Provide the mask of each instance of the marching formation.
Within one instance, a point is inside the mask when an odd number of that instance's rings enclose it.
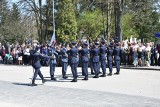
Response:
[[[119,45],[119,43],[113,44],[115,43],[110,43],[107,47],[105,40],[103,40],[99,42],[96,42],[90,45],[86,42],[82,43],[81,46],[78,46],[76,42],[72,42],[68,49],[67,47],[63,45],[62,44],[60,49],[57,49],[54,44],[52,46],[48,48],[47,54],[45,54],[42,52],[40,52],[40,47],[37,47],[35,52],[31,55],[32,61],[32,66],[35,70],[34,75],[32,82],[32,86],[36,86],[35,81],[35,80],[38,74],[42,80],[42,83],[46,82],[46,81],[43,77],[40,70],[41,64],[41,60],[42,58],[46,58],[50,60],[49,62],[50,70],[50,74],[51,80],[56,81],[56,78],[54,77],[55,69],[57,63],[57,59],[60,55],[61,59],[62,73],[62,77],[65,79],[69,78],[66,75],[68,65],[70,65],[73,77],[73,80],[70,82],[77,82],[78,75],[77,72],[77,68],[79,64],[80,63],[81,63],[82,71],[82,76],[84,76],[85,77],[81,80],[88,80],[88,68],[89,66],[91,70],[91,74],[94,75],[93,78],[106,77],[106,71],[107,65],[109,68],[109,72],[108,76],[112,76],[112,72],[113,62],[114,62],[117,72],[114,74],[120,74],[120,67],[121,53],[121,49]],[[100,69],[102,69],[102,73],[101,75]]]
[[[35,70],[34,79],[33,77],[32,83],[33,87],[35,84],[35,80],[38,74],[42,79],[43,84],[45,81],[42,74],[41,75],[40,68],[42,66],[49,66],[50,68],[50,74],[51,80],[56,81],[55,75],[55,67],[57,66],[61,66],[62,68],[62,76],[65,80],[66,79],[68,78],[66,74],[68,69],[68,66],[70,66],[73,76],[73,78],[72,82],[77,82],[77,67],[81,67],[82,76],[84,76],[83,80],[88,80],[88,69],[92,70],[91,71],[91,75],[93,75],[93,78],[106,77],[106,75],[111,76],[112,76],[112,69],[115,65],[117,73],[116,71],[115,75],[120,73],[120,65],[122,66],[126,66],[131,65],[136,67],[143,66],[160,66],[160,56],[159,58],[160,50],[160,46],[159,44],[155,45],[154,42],[145,43],[137,42],[119,42],[115,40],[111,40],[108,45],[105,40],[95,40],[95,42],[89,44],[88,42],[77,42],[79,43],[73,42],[64,44],[58,43],[60,44],[53,44],[52,46],[48,46],[47,44],[37,46],[35,45],[13,45],[9,47],[2,45],[0,47],[0,63],[6,64],[23,65],[32,65]],[[109,68],[109,71],[106,71],[106,68]]]

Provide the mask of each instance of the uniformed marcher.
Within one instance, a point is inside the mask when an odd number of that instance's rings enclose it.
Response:
[[[89,49],[90,53],[89,63],[90,61],[89,65],[90,63],[91,75],[95,75],[93,68],[93,56],[91,51],[92,51],[93,48],[94,50],[94,45],[92,45],[94,44],[90,45],[90,51]]]
[[[114,59],[116,67],[117,72],[114,74],[119,74],[120,72],[120,63],[121,57],[120,59],[121,55],[121,49],[119,48],[119,44],[117,42],[115,49],[113,51]]]
[[[42,57],[44,57],[40,52],[40,47],[38,47],[37,46],[36,51],[32,56],[31,54],[32,60],[32,66],[35,70],[34,75],[32,80],[32,84],[30,85],[35,86],[37,86],[37,84],[35,84],[35,81],[38,74],[41,79],[42,79],[42,83],[45,83],[46,81],[43,76],[40,70],[41,66],[40,60],[41,62]]]
[[[99,78],[100,65],[98,64],[100,64],[100,60],[99,55],[100,54],[99,43],[97,42],[95,43],[95,47],[91,52],[92,56],[93,54],[92,64],[93,62],[93,67],[95,74],[96,75],[92,78]]]
[[[81,51],[80,49],[80,52],[79,52],[81,56],[82,68],[82,73],[83,71],[82,75],[83,73],[85,77],[83,77],[85,78],[81,80],[88,80],[88,69],[89,57],[88,59],[89,54],[88,43],[84,43],[84,46]]]
[[[68,64],[68,57],[67,50],[63,44],[60,52],[61,54],[62,70],[62,77],[65,79],[69,78],[66,76],[66,75]]]
[[[51,80],[57,81],[56,80],[56,78],[54,76],[56,64],[57,64],[56,57],[58,57],[58,53],[57,53],[55,48],[53,44],[50,48],[48,53],[50,57],[51,55],[52,59],[50,59],[50,72]]]
[[[101,77],[106,77],[106,55],[107,49],[105,45],[105,41],[103,41],[105,40],[101,41],[100,54],[100,61],[103,74],[102,73]]]
[[[72,42],[72,48],[68,51],[66,52],[68,53],[70,58],[69,57],[71,69],[73,77],[73,80],[70,82],[77,82],[77,75],[78,77],[77,72],[77,68],[79,60],[78,55],[78,49],[76,47],[76,42]]]
[[[111,43],[108,48],[107,53],[107,58],[108,62],[109,72],[108,76],[112,76],[113,64],[113,44]]]

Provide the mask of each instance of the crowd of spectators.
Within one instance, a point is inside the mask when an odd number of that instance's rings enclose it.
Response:
[[[155,66],[159,66],[160,64],[160,56],[159,58],[160,50],[160,46],[159,44],[155,45],[154,42],[146,43],[131,43],[127,42],[129,43],[120,43],[121,50],[121,65],[126,65],[143,66],[151,66],[149,65]],[[0,44],[0,64],[5,64],[22,65],[31,65],[31,60],[30,56],[34,51],[36,47],[35,45],[14,45],[6,46],[2,44],[1,46]],[[41,45],[41,53],[47,55],[48,53],[48,48],[49,48],[48,44],[43,44],[45,45]],[[42,59],[41,63],[42,63],[43,66],[48,66],[49,64],[49,59],[45,58],[47,59]],[[57,44],[56,47],[58,53],[61,48],[61,44]],[[57,58],[58,61],[57,66],[60,66],[61,64],[60,60],[61,59]],[[68,45],[66,45],[67,50],[68,49],[70,48],[68,43]]]
[[[6,64],[21,65],[31,65],[31,54],[35,52],[36,46],[39,44],[34,45],[36,44],[32,45],[29,44],[25,45],[13,45],[13,44],[8,46],[2,45],[0,45],[0,64]],[[41,53],[47,55],[48,55],[48,48],[49,48],[48,44],[44,44],[42,45],[38,45],[41,46]],[[48,66],[49,64],[49,59],[45,58],[41,60],[42,65],[44,66]],[[59,49],[60,51],[60,45],[56,45],[57,52]],[[57,65],[60,66],[59,62]]]

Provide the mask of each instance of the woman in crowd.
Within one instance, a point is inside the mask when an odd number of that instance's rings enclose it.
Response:
[[[150,60],[151,52],[151,48],[149,43],[146,44],[146,50],[145,48],[146,52],[146,66],[150,66]]]
[[[17,64],[20,65],[22,65],[22,51],[21,47],[18,47],[16,53]]]
[[[13,59],[13,64],[16,64],[16,49],[14,47],[11,52],[11,55]]]
[[[25,46],[24,50],[23,51],[23,55],[24,53],[23,57],[24,65],[28,65],[30,60],[30,47],[29,46]]]
[[[3,61],[5,60],[4,59],[6,55],[6,51],[4,46],[2,46],[1,54]],[[5,62],[3,62],[3,63],[4,63]]]
[[[138,54],[138,65],[142,66],[142,50],[139,46],[137,50]]]

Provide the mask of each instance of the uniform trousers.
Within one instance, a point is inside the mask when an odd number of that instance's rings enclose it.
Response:
[[[108,60],[109,73],[112,74],[113,65],[111,64],[113,64],[112,60]]]
[[[90,65],[91,73],[95,73],[93,72],[94,70],[93,69],[93,65],[92,58],[90,58]]]
[[[68,62],[62,62],[62,75],[65,76],[66,76],[67,68],[68,66]]]
[[[100,69],[99,71],[100,66],[99,68],[100,65],[99,64],[101,63],[97,62],[93,62],[93,67],[95,74],[95,76],[98,76],[99,74]]]
[[[82,62],[82,71],[83,73],[81,74],[87,78],[88,78],[88,62]]]
[[[71,63],[71,68],[72,74],[74,79],[77,79],[77,69],[78,63]]]
[[[101,60],[101,65],[102,71],[105,76],[106,73],[106,60]]]
[[[121,72],[120,71],[120,60],[115,60],[115,62],[117,73]]]
[[[56,64],[54,63],[50,63],[50,76],[53,77],[54,77],[55,70]]]
[[[32,83],[34,83],[36,79],[37,75],[39,75],[39,76],[43,81],[44,79],[44,78],[40,70],[40,68],[35,68],[34,77],[33,75]]]

